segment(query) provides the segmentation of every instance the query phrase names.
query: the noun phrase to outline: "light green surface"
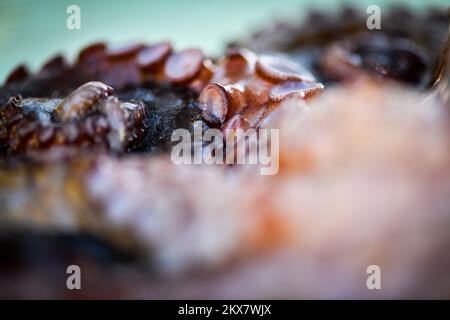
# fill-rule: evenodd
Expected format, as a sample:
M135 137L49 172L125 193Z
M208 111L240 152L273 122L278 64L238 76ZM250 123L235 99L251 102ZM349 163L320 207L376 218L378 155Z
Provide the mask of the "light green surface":
M97 40L104 40L112 42L129 42L134 40L153 41L169 39L179 48L193 46L200 47L212 54L220 53L227 41L245 36L257 28L278 18L300 19L306 10L312 6L331 10L345 2L334 0L318 0L314 1L296 0L127 0L120 1L65 0L0 0L0 83L13 67L23 62L35 69L46 59L60 51L72 59L80 47ZM67 14L66 9L71 3L81 7L81 30L67 30L66 25ZM431 4L450 5L450 0L406 0L401 2L417 7L424 7ZM364 10L369 4L377 4L383 7L395 1L381 0L345 1L356 4Z

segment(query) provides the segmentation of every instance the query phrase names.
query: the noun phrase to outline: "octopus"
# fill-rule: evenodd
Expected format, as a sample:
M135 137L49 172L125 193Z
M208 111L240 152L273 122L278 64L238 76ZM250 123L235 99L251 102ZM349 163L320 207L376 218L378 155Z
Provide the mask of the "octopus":
M236 50L213 62L197 49L190 49L174 52L170 43L164 42L151 45L137 44L121 47L109 47L99 42L82 49L74 66L68 66L63 57L58 56L45 63L40 72L32 77L24 66L20 66L8 76L4 88L0 90L0 97L10 97L0 109L2 128L0 143L5 154L39 158L41 153L52 158L66 158L86 150L90 152L109 151L120 154L142 150L167 149L170 145L170 130L187 127L191 129L194 119L202 120L205 126L224 128L235 127L256 128L266 116L288 97L295 95L302 99L310 99L325 88L311 74L296 63L277 57L257 55L247 50ZM155 127L174 110L178 111L173 121L160 130ZM151 117L156 104L159 111L156 117ZM159 141L154 141L156 136L164 137Z
M300 99L309 99L320 93L325 87L316 80L313 75L300 65L287 59L271 55L262 55L258 56L252 52L244 49L231 50L219 63L211 81L200 94L199 101L203 105L204 117L212 122L219 122L224 130L232 128L257 128L263 119L285 99L292 96L296 96Z
M220 59L209 58L196 48L175 52L169 42L113 48L99 43L83 49L72 67L61 56L52 59L34 76L22 65L12 72L0 93L0 140L5 160L0 166L0 297L34 297L38 291L40 298L218 298L222 299L313 298L446 298L450 297L449 251L450 133L448 86L450 82L448 22L440 10L422 13L412 29L405 28L409 11L393 9L380 32L362 34L361 18L355 10L345 9L346 20L339 14L333 20L319 12L311 14L306 28L283 24L262 32L245 43L233 44ZM279 130L279 173L271 176L261 176L257 165L175 165L166 151L173 128L190 127L200 118L200 125L221 130L247 128ZM65 291L66 266L77 263L87 275L81 291ZM377 265L382 271L382 290L367 290L368 267ZM45 157L41 162L34 159L61 148L72 150L75 157ZM33 157L19 162L20 155ZM48 141L41 137L51 130ZM394 61L402 61L401 68Z

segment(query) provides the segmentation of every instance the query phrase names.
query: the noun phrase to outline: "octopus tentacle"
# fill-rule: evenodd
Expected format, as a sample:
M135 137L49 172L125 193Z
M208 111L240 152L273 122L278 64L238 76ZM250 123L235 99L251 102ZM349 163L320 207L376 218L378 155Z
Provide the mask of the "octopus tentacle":
M13 155L18 154L32 154L57 147L76 150L90 148L102 150L110 150L121 152L137 141L147 130L146 110L142 104L120 102L116 97L112 96L112 88L100 82L90 82L81 86L64 99L23 99L19 97L14 97L4 106L0 110L0 120L2 124L2 129L0 137L0 142L7 146L8 152Z

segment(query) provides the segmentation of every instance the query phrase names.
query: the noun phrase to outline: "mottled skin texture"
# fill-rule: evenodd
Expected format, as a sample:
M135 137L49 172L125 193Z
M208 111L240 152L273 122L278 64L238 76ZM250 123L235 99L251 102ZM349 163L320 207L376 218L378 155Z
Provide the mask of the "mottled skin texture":
M73 65L68 65L60 55L50 60L33 76L22 65L13 71L0 91L1 150L5 156L20 156L49 159L68 158L81 153L100 152L124 153L138 151L150 152L167 150L171 146L170 135L175 128L192 129L192 124L203 117L211 126L226 127L225 120L241 118L251 127L255 127L288 96L297 95L301 98L311 97L323 90L323 85L317 83L312 75L295 63L269 56L258 56L248 50L232 52L214 62L197 49L188 49L173 53L170 43L160 43L149 46L138 44L126 47L112 48L100 43L89 46L81 51L77 60ZM225 113L219 116L212 114L210 108L224 108ZM290 86L286 92L285 85ZM218 90L207 90L211 87Z
M34 185L26 184L30 171L10 172L1 179L4 191L16 183L17 190L26 190L20 203L31 206L29 210L17 206L14 193L0 191L6 205L2 225L35 227L39 225L61 232L94 234L116 248L139 248L132 263L126 263L125 271L110 271L115 280L107 283L117 290L117 297L315 298L350 298L449 297L449 261L445 258L450 244L447 231L450 223L448 196L450 189L450 159L448 111L439 103L400 87L391 88L372 82L364 82L348 88L328 92L308 107L295 101L283 105L263 123L266 128L281 128L281 167L278 176L262 177L254 167L238 168L174 166L168 158L131 157L123 159L99 158L72 165L47 166L32 170ZM365 285L367 265L379 264L383 271L383 291L368 291ZM88 290L86 294L100 295L105 286ZM66 204L65 209L58 208L55 197ZM17 216L12 223L13 212L25 212ZM94 278L101 281L105 275L95 274ZM136 275L140 284L131 281ZM48 199L36 203L35 198Z
M112 49L98 43L82 51L75 66L68 66L61 57L50 60L37 75L32 75L24 68L16 69L0 92L0 104L6 104L11 96L21 94L23 99L44 97L46 101L28 100L25 105L16 97L3 119L12 120L18 104L22 115L31 114L34 124L54 123L53 111L77 87L89 81L101 81L113 87L118 100L144 106L148 128L132 147L117 153L95 149L80 156L78 144L71 144L77 157L31 158L11 157L9 142L2 146L5 155L0 171L0 284L0 297L45 298L450 298L449 251L450 127L448 108L438 98L415 92L359 67L333 64L336 55L331 55L331 72L343 71L344 88L332 89L306 105L310 77L298 78L297 68L269 61L269 65L241 68L242 58L211 61L194 49L174 53L170 45L164 44L149 47L141 45ZM201 116L201 110L211 126L237 126L280 129L280 172L274 176L261 176L255 166L175 166L164 152L170 148L169 137L175 127L191 128L193 121ZM305 55L323 57L324 44L346 49L338 40L360 32L360 16L345 12L346 19L329 20L320 15L310 15L311 28L278 27L275 38L266 33L256 38L255 48L286 51L291 58L303 61ZM406 35L423 47L426 56L432 60L444 20L440 12L424 14L415 28L406 29ZM97 114L109 114L103 103L112 98L93 90L80 101L71 96L68 110L83 123ZM204 104L198 108L197 97L209 83L214 84L213 101L227 102L226 114L219 124L205 114ZM80 265L86 277L81 292L68 292L65 288L65 267L72 263ZM380 265L382 272L382 291L368 291L366 285L366 267L373 264ZM394 10L385 28L397 36L410 17L408 12ZM410 65L399 78L395 70L387 68L389 79L410 80ZM310 60L320 79L330 81L330 76ZM17 133L2 126L1 134L15 137ZM424 80L430 66L426 65L417 78ZM275 96L276 108L268 108Z

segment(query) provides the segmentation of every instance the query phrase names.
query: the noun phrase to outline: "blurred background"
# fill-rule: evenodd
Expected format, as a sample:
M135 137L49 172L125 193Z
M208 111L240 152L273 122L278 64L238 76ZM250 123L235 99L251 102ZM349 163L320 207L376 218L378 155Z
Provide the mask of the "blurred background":
M274 20L301 19L309 8L332 10L344 4L350 4L360 7L363 11L369 5L374 4L384 7L397 3L405 3L418 9L431 5L446 6L450 5L450 0L357 0L353 1L327 0L188 0L135 0L117 1L95 0L0 0L0 83L15 66L21 63L27 63L32 70L37 68L47 59L57 53L63 53L71 60L81 47L91 42L101 40L117 43L124 43L139 40L149 42L169 39L178 49L194 46L201 48L211 55L219 54L227 42L244 36ZM66 21L69 16L66 12L67 6L74 4L81 8L81 30L70 30L66 28Z

